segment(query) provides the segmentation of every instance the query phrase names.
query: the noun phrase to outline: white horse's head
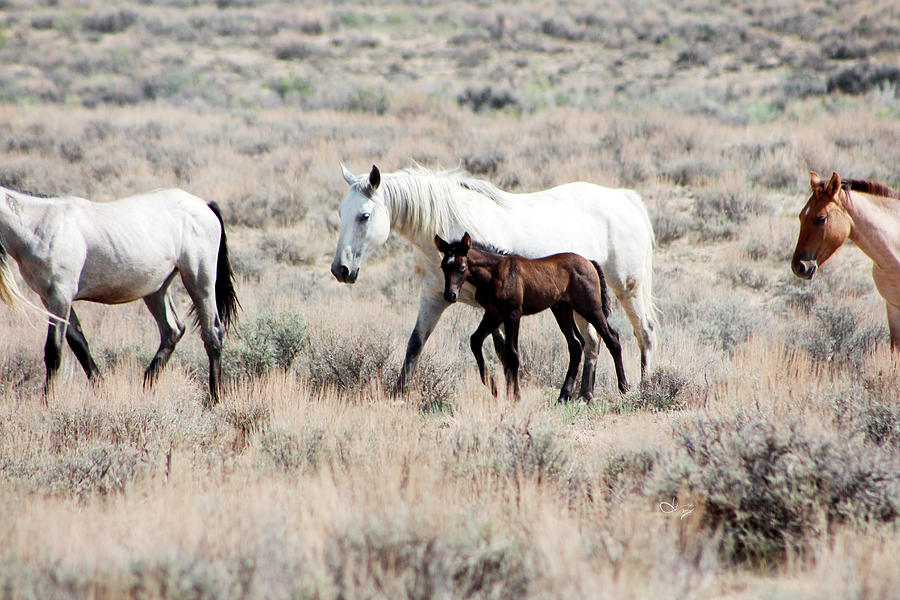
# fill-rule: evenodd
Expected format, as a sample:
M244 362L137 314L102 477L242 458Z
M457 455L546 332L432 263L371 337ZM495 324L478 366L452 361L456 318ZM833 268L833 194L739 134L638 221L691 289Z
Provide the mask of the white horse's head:
M384 244L387 240L390 232L390 216L380 189L381 174L375 165L367 176L355 176L341 164L342 175L350 186L350 191L340 206L341 227L334 259L331 266L331 272L339 282L352 283L356 281L359 269L365 259L374 247Z

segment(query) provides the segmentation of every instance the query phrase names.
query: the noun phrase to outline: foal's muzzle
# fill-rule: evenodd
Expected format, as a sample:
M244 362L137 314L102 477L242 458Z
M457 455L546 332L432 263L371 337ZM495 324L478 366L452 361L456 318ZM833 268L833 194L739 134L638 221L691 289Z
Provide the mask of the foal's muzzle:
M358 276L358 268L351 270L345 265L340 265L336 263L332 263L331 268L331 272L338 281L351 284L355 282Z
M451 303L455 303L458 299L458 295L457 292L456 292L448 290L444 292L444 299Z
M798 260L792 262L792 271L797 277L808 280L812 278L817 268L815 260Z

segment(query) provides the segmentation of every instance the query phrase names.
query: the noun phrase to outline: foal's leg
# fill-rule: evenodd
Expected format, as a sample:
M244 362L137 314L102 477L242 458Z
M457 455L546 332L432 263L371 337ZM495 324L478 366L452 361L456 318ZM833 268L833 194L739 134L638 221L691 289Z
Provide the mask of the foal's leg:
M507 385L507 394L509 394L511 388L516 401L520 400L520 394L518 372L520 363L518 337L519 329L519 323L521 315L517 310L507 315L504 320L504 324L506 335L506 342L504 350L504 369Z
M614 360L619 392L624 393L629 389L622 360L621 344L617 333L608 323L606 318L603 314L598 297L596 302L592 302L587 306L583 307L579 307L582 316L590 322L603 340Z
M579 331L585 335L581 339L583 347L583 356L584 360L579 397L588 402L592 401L595 382L596 362L598 358L600 339L594 327L579 314L575 314L574 318L577 324L576 331Z
M88 379L92 380L95 375L99 378L99 370L90 353L88 343L84 335L78 318L73 308L69 312L69 325L66 331L66 340L82 367Z
M482 350L484 341L488 334L495 331L500 324L500 320L486 311L482 320L470 339L471 349L475 357L481 379L484 384L491 390L492 394L496 397L497 391L493 378L488 374L485 363Z
M176 312L172 298L169 292L169 287L175 273L174 271L160 289L144 298L145 303L156 322L159 330L161 340L158 350L146 369L143 382L144 387L152 386L161 370L167 363L177 343L183 336L185 329Z
M570 355L568 368L565 380L556 403L566 402L571 399L578 367L581 360L583 343L574 322L572 306L567 304L557 304L550 307L561 330L566 338Z

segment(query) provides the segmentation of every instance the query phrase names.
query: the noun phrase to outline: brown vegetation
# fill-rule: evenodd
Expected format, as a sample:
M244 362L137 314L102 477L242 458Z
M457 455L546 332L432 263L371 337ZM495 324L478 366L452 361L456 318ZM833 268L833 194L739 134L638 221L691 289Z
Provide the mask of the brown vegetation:
M594 3L346 3L315 6L245 0L141 2L115 9L94 0L70 3L0 0L0 182L44 193L70 193L102 201L157 187L179 186L222 206L244 309L240 325L226 340L227 391L219 407L203 409L205 356L196 336L185 336L156 387L143 392L140 374L159 340L143 306L83 306L78 312L105 379L91 387L69 354L48 407L41 405L43 326L37 316L0 313L0 597L407 597L890 598L899 594L900 374L889 354L882 302L872 284L868 259L852 247L837 253L811 283L797 280L788 268L810 169L900 187L900 106L896 77L900 20L891 2ZM384 392L395 377L418 304L413 281L388 274L413 271L410 247L394 237L368 261L354 287L337 284L328 271L338 226L336 207L347 190L338 168L397 170L412 158L431 167L461 166L508 189L533 190L576 179L636 188L645 198L658 236L653 293L662 313L654 371L648 381L619 397L609 359L601 352L595 405L551 406L565 370L566 344L549 314L522 323L523 401L494 400L476 379L467 345L479 314L462 306L449 309L423 354L411 396L402 404ZM615 306L610 321L623 338L626 371L637 383L638 357L625 314Z

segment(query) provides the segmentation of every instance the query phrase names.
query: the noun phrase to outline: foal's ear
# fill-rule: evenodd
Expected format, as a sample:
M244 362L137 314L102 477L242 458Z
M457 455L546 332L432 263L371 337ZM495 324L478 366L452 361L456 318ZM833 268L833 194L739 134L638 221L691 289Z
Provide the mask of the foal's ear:
M827 193L831 196L835 196L840 188L841 186L841 180L839 175L835 171L833 173L827 187Z
M810 173L810 185L811 189L815 189L821 182L821 178L819 176L816 172L811 170Z
M460 242L467 253L471 248L471 239L467 231L463 236Z
M435 235L434 240L436 246L440 253L446 253L449 248L449 246L439 235Z
M369 183L372 190L375 190L379 187L381 180L380 170L374 164L371 171L369 175Z
M357 177L348 170L342 162L340 165L343 177L348 184L352 186L357 183Z

